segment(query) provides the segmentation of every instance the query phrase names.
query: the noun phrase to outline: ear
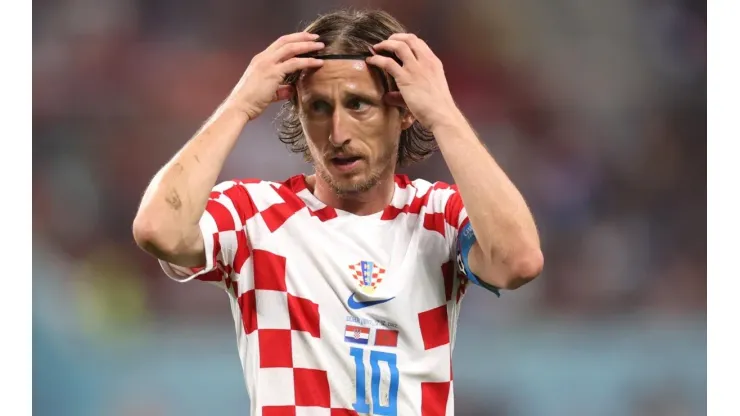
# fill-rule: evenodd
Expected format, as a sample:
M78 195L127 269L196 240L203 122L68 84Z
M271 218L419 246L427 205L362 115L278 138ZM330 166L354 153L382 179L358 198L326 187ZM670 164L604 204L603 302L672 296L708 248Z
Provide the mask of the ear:
M292 99L296 95L296 91L294 87L290 85L280 85L276 91L275 95L273 98L273 102L275 102Z
M415 121L415 117L407 107L405 102L400 92L398 91L391 91L386 93L383 98L385 103L392 106L399 107L401 114L402 119L401 124L402 130L405 130L410 127Z
M411 127L416 120L414 116L411 112L411 111L406 108L401 109L402 113L401 127L403 131Z

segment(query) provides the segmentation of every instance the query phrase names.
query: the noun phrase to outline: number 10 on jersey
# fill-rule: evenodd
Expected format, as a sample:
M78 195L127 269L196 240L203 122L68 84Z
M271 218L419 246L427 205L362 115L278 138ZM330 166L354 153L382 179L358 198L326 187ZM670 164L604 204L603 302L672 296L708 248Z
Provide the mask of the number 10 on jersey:
M372 414L382 416L397 416L397 402L399 383L399 375L397 365L397 355L393 353L363 349L352 347L349 354L354 358L356 373L355 377L356 391L356 400L352 407L360 414L369 414L371 410L370 403L372 403ZM366 350L369 354L370 374L370 384L369 399L367 389L365 360ZM381 383L381 362L388 366L389 378L385 383ZM381 400L382 393L387 393L387 400ZM381 386L384 391L381 393Z

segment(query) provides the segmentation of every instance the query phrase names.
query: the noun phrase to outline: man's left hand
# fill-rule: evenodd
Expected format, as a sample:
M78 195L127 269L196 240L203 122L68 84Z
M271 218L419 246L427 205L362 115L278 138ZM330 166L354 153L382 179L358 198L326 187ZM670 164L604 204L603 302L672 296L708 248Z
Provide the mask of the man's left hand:
M386 56L376 55L367 58L367 63L378 67L384 70L394 77L401 93L391 92L387 94L387 99L392 104L407 107L418 121L429 130L433 130L435 125L453 116L458 111L450 92L444 72L442 63L425 42L414 34L402 33L392 34L387 40L374 45L373 50L392 52L402 61L403 65Z

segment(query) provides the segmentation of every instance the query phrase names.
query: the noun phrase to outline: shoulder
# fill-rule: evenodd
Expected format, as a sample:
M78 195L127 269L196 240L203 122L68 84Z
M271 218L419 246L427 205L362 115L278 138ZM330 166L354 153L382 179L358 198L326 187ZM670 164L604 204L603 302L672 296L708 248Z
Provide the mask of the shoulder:
M455 227L460 223L462 217L464 217L464 205L456 185L440 181L432 182L421 178L412 180L403 175L397 175L396 183L402 190L404 185L409 191L406 196L408 203L421 209L423 207L426 211L425 221L429 223L433 222L438 224L435 228L440 228L442 223L445 222Z
M279 182L255 178L237 179L222 182L214 187L210 198L222 198L233 204L243 223L255 217L261 218L271 232L276 231L290 218L305 208L310 217L316 217L322 221L327 221L337 217L336 211L314 198L308 189L307 183L304 175L300 174ZM304 221L309 217L303 217Z
M253 199L261 199L284 195L284 196L295 195L307 188L304 175L296 175L282 181L274 181L257 178L246 178L225 180L219 183L212 188L211 198L216 198L223 194L229 196L241 193Z
M422 178L411 179L406 175L396 174L395 179L397 189L396 191L410 198L422 199L426 202L432 201L440 199L445 200L453 194L457 193L457 186L441 181L437 181L433 182Z
M256 214L268 210L272 207L278 207L287 203L296 210L303 204L298 196L299 192L306 189L305 180L301 182L302 175L292 177L285 181L279 182L255 178L234 179L223 181L214 186L210 195L209 204L219 203L227 206L232 205L239 213L243 221L250 218Z

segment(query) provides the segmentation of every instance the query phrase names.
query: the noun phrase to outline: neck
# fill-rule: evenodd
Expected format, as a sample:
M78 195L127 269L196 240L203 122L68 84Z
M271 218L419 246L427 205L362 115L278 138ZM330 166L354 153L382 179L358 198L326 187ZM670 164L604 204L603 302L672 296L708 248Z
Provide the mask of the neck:
M376 185L369 190L359 193L337 194L331 188L319 175L311 175L306 178L309 188L317 198L328 206L360 216L371 215L381 211L390 204L395 188L394 173L391 169L391 171L383 175Z

